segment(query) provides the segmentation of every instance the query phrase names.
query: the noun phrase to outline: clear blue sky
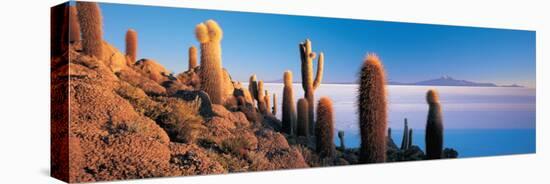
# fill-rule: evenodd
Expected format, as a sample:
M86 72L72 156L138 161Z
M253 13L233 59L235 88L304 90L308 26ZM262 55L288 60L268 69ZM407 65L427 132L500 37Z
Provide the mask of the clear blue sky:
M414 82L448 75L455 78L479 82L493 82L499 84L518 84L535 88L535 31L527 31L461 27L387 22L311 17L250 13L159 7L110 4L100 3L104 24L104 38L123 52L125 31L130 28L135 29L138 33L138 58L148 58L156 60L172 72L177 73L187 70L187 48L192 45L199 46L194 34L195 26L199 23L211 19L217 20L224 32L222 47L223 66L229 70L233 78L245 82L252 73L256 73L259 78L267 81L281 79L284 71L290 68L295 74L295 80L299 78L300 65L298 43L307 38L311 38L314 51L323 51L325 55L325 82L334 82L355 81L357 72L367 51L377 53L383 61L389 81Z

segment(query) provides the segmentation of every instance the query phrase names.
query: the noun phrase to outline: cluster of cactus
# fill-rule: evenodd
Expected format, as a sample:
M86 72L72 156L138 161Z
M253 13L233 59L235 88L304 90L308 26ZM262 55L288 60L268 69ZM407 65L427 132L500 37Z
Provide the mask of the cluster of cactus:
M322 97L319 101L317 107L317 118L315 126L316 144L316 149L320 157L334 157L334 142L333 144L334 136L334 123L333 108L332 101L327 97Z
M298 100L297 105L297 133L296 131L297 136L309 136L309 128L310 124L309 115L308 110L309 112L309 105L308 101L304 98L302 98Z
M438 96L437 91L433 90L429 90L427 93L427 102L429 106L426 128L425 145L426 143L426 155L427 159L439 159L442 157L443 149L443 127L441 107Z
M270 116L275 116L277 111L277 102L277 98L274 93L273 100L273 107L271 106L270 99L271 101L270 96L271 97L268 90L264 90L264 82L261 80L257 81L256 75L252 75L250 78L249 83L249 91L253 99L256 100L258 109L262 114Z
M284 87L283 91L282 114L282 129L284 133L291 135L296 134L296 115L294 103L294 96L292 82L292 72L287 70L284 74Z
M80 25L82 44L82 49L84 54L95 57L99 59L103 58L103 44L102 33L103 35L102 26L102 18L99 6L97 3L92 2L88 2L76 1L77 15Z
M360 154L360 163L374 163L385 162L386 154L386 143L387 139L385 135L387 128L387 114L386 83L384 68L378 57L373 54L368 54L366 59L361 67L359 79L358 103L359 123L361 139Z
M137 33L135 30L131 29L127 30L125 38L126 50L126 56L128 63L132 64L136 62L137 60Z
M316 57L315 52L312 52L311 46L311 42L308 38L305 41L299 44L300 55L301 63L302 85L304 92L304 98L307 99L309 105L308 108L308 117L312 126L310 126L310 132L314 132L313 128L315 123L313 122L314 118L314 91L320 86L323 76L323 70L324 56L323 52L319 53L317 67L317 72L315 78L313 78L313 61Z
M198 66L197 57L197 48L194 46L190 46L188 50L188 71L194 71L194 69Z
M72 43L76 43L80 41L80 25L78 21L77 12L77 10L75 6L70 6L69 9L69 42Z
M223 34L222 30L217 23L213 20L208 20L208 21L201 23L196 26L195 32L197 40L200 42L201 54L201 69L199 75L201 79L201 89L207 93L210 97L213 104L224 104L224 94L226 94L224 90L223 71L222 67L221 46L221 42Z

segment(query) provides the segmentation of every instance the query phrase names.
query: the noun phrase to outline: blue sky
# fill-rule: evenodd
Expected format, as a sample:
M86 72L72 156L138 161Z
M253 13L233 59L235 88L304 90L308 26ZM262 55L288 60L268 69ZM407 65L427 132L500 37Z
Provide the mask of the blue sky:
M223 66L228 69L234 79L247 82L249 76L254 73L261 79L267 81L281 79L285 70L292 70L296 81L299 76L300 64L298 44L307 38L311 38L313 50L325 52L325 69L324 82L336 82L355 81L358 70L366 53L371 52L377 53L384 63L389 81L414 82L448 75L455 78L479 82L493 82L499 84L518 84L535 88L535 31L527 31L463 27L343 19L250 13L144 6L140 6L100 3L104 24L104 39L113 44L120 50L124 51L124 37L127 29L132 28L138 32L138 58L150 58L159 62L172 72L177 73L187 70L187 48L192 45L199 46L194 34L194 28L198 23L211 19L216 20L223 29L222 52Z

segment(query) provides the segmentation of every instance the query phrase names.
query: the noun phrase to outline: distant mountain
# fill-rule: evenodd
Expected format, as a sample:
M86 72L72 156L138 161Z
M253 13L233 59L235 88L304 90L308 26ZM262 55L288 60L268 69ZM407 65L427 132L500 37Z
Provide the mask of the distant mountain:
M435 79L420 81L418 82L408 83L393 81L389 81L388 84L391 85L408 85L431 86L461 86L482 87L524 87L516 84L508 85L497 85L493 83L481 83L464 80L459 80L446 75L439 78ZM333 82L328 81L322 83L329 84L356 84L356 82ZM277 80L268 81L265 83L283 83L283 79L281 79ZM294 83L300 83L300 81L294 81Z

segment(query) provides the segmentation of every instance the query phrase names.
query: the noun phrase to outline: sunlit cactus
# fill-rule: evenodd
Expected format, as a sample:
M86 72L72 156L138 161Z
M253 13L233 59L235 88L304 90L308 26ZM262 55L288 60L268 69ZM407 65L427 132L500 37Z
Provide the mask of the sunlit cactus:
M404 123L403 136L401 146L401 150L404 150L408 149L409 142L408 138L409 138L408 134L409 132L408 123L408 119L406 118L404 119Z
M213 20L209 20L204 23L201 23L196 26L195 32L197 40L200 42L201 54L201 69L199 75L201 79L201 89L207 93L210 97L213 104L224 104L224 95L226 94L224 86L224 79L222 66L221 49L221 41L223 33L221 29L217 23Z
M427 102L429 105L429 110L427 119L426 130L425 142L426 146L426 153L427 159L439 159L442 157L443 145L443 124L441 108L438 95L436 91L432 89L427 92Z
M264 101L266 109L266 115L271 115L272 113L271 108L270 95L268 90L265 90L264 99Z
M333 108L332 101L327 97L321 97L318 103L317 110L317 118L315 128L316 134L315 132L316 138L316 145L317 151L321 157L334 157L334 145L333 141L334 137L334 123Z
M194 46L190 46L188 50L188 71L194 71L194 69L198 66L197 55L197 48Z
M298 100L297 105L297 135L300 136L309 136L309 125L310 127L309 118L308 112L309 110L309 105L307 100L303 98L302 98Z
M69 39L70 43L75 43L80 41L80 25L78 21L77 12L77 8L74 6L70 6L69 9Z
M377 56L369 53L361 68L360 72L358 98L359 125L361 137L360 156L360 163L374 163L385 162L386 158L386 150L387 110L386 82L384 69L382 64Z
M312 52L310 39L306 39L305 41L299 44L301 64L302 85L304 92L304 96L308 101L309 106L309 110L308 114L309 118L312 122L309 124L314 125L314 91L320 86L323 76L323 72L324 54L320 52L318 59L316 76L313 79L313 61L316 56L315 52ZM310 132L314 132L313 131L314 126L310 126Z
M266 114L268 110L267 109L266 103L265 100L264 83L263 80L259 80L261 81L258 81L257 90L258 99L257 104L259 110L262 114Z
M130 29L128 30L127 30L125 39L126 47L126 56L129 61L129 63L133 64L134 63L137 61L137 33L135 30L131 29Z
M83 53L87 55L94 56L99 59L103 59L103 49L102 47L103 43L102 33L103 35L102 26L102 17L98 3L92 2L85 2L77 1L76 3L78 19L80 24L82 41L82 47Z
M284 74L284 87L283 92L282 113L282 126L283 132L284 132L290 135L296 133L295 127L296 121L296 113L294 103L294 96L292 82L292 72L287 70Z
M340 142L340 150L342 150L342 151L346 149L345 144L345 143L344 139L345 133L344 131L338 131L338 135Z

